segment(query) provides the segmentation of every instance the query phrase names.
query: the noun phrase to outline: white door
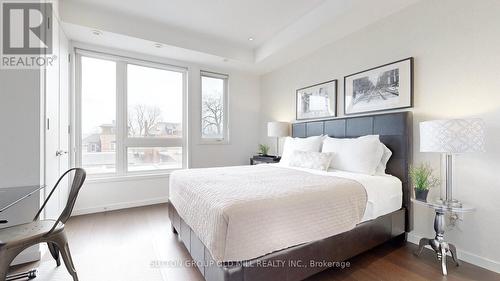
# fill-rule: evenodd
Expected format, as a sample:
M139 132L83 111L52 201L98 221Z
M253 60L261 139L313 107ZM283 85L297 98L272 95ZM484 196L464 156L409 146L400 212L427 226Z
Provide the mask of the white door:
M60 85L59 98L59 156L59 173L60 175L69 169L70 159L69 160L70 138L70 104L69 71L70 67L69 60L69 43L64 31L60 28L59 36L60 46L59 52L60 56L59 64L60 68L60 77L59 81ZM66 204L69 192L69 178L67 178L61 182L59 195L60 209L64 208Z
M46 117L45 140L45 183L47 187L45 190L45 197L47 197L61 175L68 169L69 163L69 135L68 131L69 121L69 79L68 44L67 39L57 20L53 20L53 54L57 56L57 59L53 65L46 68L45 81L45 107ZM45 218L56 219L66 204L68 193L68 180L66 179L59 184L58 189L54 192L47 205L45 211Z
M46 66L45 75L45 115L46 119L45 130L45 183L47 187L45 190L45 199L58 179L59 173L59 158L57 154L59 150L59 74L59 63L60 59L59 52L59 24L57 20L54 20L52 28L53 44L53 55L57 55L57 60L51 65ZM56 189L45 209L45 217L52 219L57 218L60 209L59 206L59 191Z

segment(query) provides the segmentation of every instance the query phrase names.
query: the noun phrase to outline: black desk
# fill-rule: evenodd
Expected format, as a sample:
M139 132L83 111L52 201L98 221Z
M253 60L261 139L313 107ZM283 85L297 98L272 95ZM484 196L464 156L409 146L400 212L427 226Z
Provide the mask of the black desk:
M40 191L45 188L45 185L38 186L27 186L8 188L0 188L0 194L10 192L16 191L21 193L17 196L13 196L13 199L6 203L1 203L6 206L0 206L0 225L9 223L8 218L2 216L3 212L35 194L36 194ZM37 269L33 269L29 271L11 275L7 277L6 281L11 281L21 279L32 279L36 278L37 273ZM5 198L5 196L0 196L0 198Z
M14 190L19 191L17 190L22 190L20 195L19 196L15 196L15 198L9 202L7 202L4 206L0 206L0 213L1 213L12 207L17 204L43 189L45 188L45 185L39 185L37 186L24 186L8 188L0 188L0 193L13 192ZM0 223L8 223L2 221L6 221L0 217Z

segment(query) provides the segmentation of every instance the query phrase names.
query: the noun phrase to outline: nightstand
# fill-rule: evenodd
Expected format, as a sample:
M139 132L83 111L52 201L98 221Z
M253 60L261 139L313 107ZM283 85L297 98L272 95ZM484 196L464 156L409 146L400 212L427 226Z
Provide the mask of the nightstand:
M281 158L282 157L276 156L264 156L256 155L251 158L250 159L250 165L264 164L267 163L279 163Z
M434 209L435 213L434 226L435 234L436 232L435 238L422 238L419 242L419 248L415 253L418 257L425 245L430 245L435 252L438 258L441 262L442 270L443 275L447 275L446 257L449 251L457 267L459 264L455 246L453 244L449 243L444 240L445 224L445 219L444 215L447 213L467 213L475 210L473 207L465 205L457 206L453 206L447 205L439 201L424 201L415 199L411 199L414 204L422 205Z

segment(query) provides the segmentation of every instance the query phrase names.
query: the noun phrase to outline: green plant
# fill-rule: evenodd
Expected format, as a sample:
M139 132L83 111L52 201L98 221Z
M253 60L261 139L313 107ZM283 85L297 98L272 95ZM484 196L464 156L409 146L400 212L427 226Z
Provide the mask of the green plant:
M260 154L264 155L268 155L268 154L270 147L267 145L263 144L259 144L258 146L258 150Z
M440 183L439 179L433 175L433 170L428 163L422 163L421 165L415 166L410 167L410 177L414 188L418 191L424 191L436 186Z

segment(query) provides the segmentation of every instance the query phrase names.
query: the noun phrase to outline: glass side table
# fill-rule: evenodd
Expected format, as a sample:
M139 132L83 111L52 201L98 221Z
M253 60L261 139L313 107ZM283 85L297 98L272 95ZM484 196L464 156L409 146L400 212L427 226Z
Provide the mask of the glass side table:
M474 211L476 208L463 204L460 206L452 206L446 205L439 201L423 201L412 198L412 203L420 205L435 209L434 229L437 235L433 239L427 238L423 238L419 241L419 245L418 249L415 253L415 255L419 256L426 245L430 245L436 253L437 257L441 262L442 272L443 275L447 275L446 258L448 252L450 252L454 262L459 267L459 262L456 251L456 247L452 244L447 242L444 240L445 224L445 219L444 215L447 213L466 213Z

